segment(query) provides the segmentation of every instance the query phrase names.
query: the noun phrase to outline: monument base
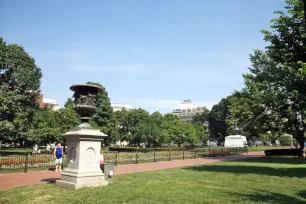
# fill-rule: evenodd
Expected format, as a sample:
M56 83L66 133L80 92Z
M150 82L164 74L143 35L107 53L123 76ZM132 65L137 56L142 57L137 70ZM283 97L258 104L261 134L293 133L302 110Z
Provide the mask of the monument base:
M61 176L61 180L57 180L56 182L56 186L61 187L68 189L75 190L86 187L95 187L104 186L108 185L108 181L106 181L103 173L101 172L80 172L66 171L66 170L62 172Z

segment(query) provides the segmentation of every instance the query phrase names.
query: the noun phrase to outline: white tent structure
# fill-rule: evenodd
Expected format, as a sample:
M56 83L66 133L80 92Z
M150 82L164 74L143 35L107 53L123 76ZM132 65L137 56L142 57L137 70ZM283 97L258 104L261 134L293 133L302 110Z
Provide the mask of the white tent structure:
M246 147L247 145L247 141L245 136L239 135L229 135L231 136L226 136L225 138L224 147L230 147L228 148L233 147L231 148L238 147Z

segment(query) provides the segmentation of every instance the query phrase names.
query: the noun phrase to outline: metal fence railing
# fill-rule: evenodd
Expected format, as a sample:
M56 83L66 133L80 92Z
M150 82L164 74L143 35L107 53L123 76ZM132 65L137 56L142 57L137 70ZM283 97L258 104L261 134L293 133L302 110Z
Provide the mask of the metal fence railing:
M133 164L164 161L179 160L198 158L204 158L224 156L233 155L237 155L248 152L247 148L214 148L209 149L199 149L179 151L157 151L145 153L133 152L135 153L115 152L108 152L104 153L104 163L109 164L117 165L126 164ZM23 172L35 171L38 170L55 169L55 161L54 157L52 153L48 153L34 154L27 152L0 152L0 174L6 173ZM66 167L66 155L64 155L62 167Z
M117 153L109 152L105 153L104 156L105 163L110 164L118 165L125 164L133 164L153 162L163 161L180 160L198 158L204 158L224 156L233 155L238 155L244 153L248 153L248 148L214 148L210 149L197 149L186 151L187 150L181 151L164 151L160 152L158 151L154 151L146 153L142 153L138 152L129 153L121 152L123 153L115 152Z
M11 152L0 152L0 174L3 173L23 172L27 172L37 170L55 169L55 162L54 155L50 153L33 154L26 152L17 153ZM62 166L65 166L65 157L64 157Z

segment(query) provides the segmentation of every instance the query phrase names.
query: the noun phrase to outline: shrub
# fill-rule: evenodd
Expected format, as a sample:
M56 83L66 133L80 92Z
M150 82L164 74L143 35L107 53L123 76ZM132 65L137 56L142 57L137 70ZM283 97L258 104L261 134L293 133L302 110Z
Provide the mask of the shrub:
M286 135L282 135L281 137L280 135L280 143L281 145L285 145L290 146L291 145L293 141L292 137Z
M145 148L129 147L109 147L109 151L124 152L141 152L145 153L157 151L161 152L162 151L182 151L185 149L182 147L177 147L161 148Z
M300 149L273 149L269 150L265 150L265 155L268 156L300 156L302 154L302 150Z

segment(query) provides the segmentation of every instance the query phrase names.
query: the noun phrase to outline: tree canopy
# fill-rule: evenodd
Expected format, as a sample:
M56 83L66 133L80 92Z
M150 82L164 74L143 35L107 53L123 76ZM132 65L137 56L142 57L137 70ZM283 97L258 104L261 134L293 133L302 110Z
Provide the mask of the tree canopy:
M27 138L29 128L35 113L39 108L37 100L40 92L40 81L42 76L41 69L35 65L35 61L24 49L24 48L15 44L7 44L0 36L0 104L0 139L6 139L23 140Z
M252 65L249 69L250 73L244 76L246 86L241 92L236 92L230 108L232 115L231 121L237 121L242 125L244 129L253 132L266 132L266 131L291 133L295 138L299 140L301 148L304 147L305 120L306 100L305 76L306 48L306 35L304 13L302 0L287 0L286 11L276 11L277 18L271 20L271 30L263 30L264 40L269 44L264 51L256 50L250 56Z

